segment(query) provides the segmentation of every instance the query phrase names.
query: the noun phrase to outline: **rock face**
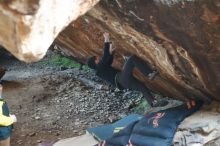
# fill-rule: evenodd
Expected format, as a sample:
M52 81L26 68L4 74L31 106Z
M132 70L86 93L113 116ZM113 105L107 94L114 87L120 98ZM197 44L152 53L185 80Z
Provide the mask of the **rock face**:
M90 56L95 55L101 55L103 43L102 33L106 31L110 32L113 41L117 48L115 57L114 67L121 68L124 62L122 55L135 54L150 64L154 68L159 70L160 74L154 81L145 80L139 72L136 74L140 79L145 81L146 85L153 90L174 98L184 99L191 98L198 98L207 100L213 98L219 101L220 97L220 9L220 0L174 0L170 1L166 0L152 0L148 1L138 0L124 0L106 1L101 2L92 9L85 15L74 22L65 29L58 37L56 41L63 49L68 50L68 54L70 54L83 62Z
M199 111L184 120L179 127L174 137L174 141L173 142L174 146L219 146L220 142L220 110L219 103L211 103L213 104L209 106L205 106Z
M36 61L40 59L45 55L47 50L53 41L60 31L79 16L85 13L89 9L95 5L99 0L65 0L65 2L62 0L14 0L1 0L0 3L0 40L0 44L8 50L14 55L21 60L28 62Z
M117 48L114 66L120 69L124 63L123 56L126 55L135 54L150 64L154 68L159 70L160 74L154 81L147 80L138 72L135 73L140 79L145 81L146 85L153 90L174 98L184 99L191 98L201 98L207 100L213 98L219 101L220 97L220 62L220 40L220 1L216 0L153 0L149 1L133 0L119 0L111 1L103 0L95 7L84 16L71 24L60 34L56 41L64 50L68 50L69 54L84 62L89 56L102 54L102 33L106 31L110 32L113 40ZM86 12L90 8L96 4L99 0L68 0L64 2L60 0L47 1L41 0L1 0L0 5L0 34L0 44L21 60L29 62L38 60L44 56L48 48L60 31L70 22Z

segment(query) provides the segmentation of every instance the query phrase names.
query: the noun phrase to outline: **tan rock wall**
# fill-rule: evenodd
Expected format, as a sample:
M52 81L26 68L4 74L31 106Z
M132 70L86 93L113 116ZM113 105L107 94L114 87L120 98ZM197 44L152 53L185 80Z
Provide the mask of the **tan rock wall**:
M0 3L0 20L1 18L0 27L0 44L8 50L15 56L21 60L28 62L36 61L42 58L45 54L47 50L60 31L67 26L70 22L74 20L79 16L83 14L97 3L100 0L65 0L67 1L59 0L52 0L48 1L42 0L12 0L6 1L2 0Z

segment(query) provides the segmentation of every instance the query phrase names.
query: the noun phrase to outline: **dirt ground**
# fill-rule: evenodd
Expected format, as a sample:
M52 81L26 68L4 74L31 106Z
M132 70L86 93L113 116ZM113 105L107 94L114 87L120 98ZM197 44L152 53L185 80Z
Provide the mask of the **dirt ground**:
M18 121L14 126L14 130L11 140L12 138L12 146L19 146L17 145L26 146L33 146L40 142L44 140L54 140L54 137L59 136L59 134L56 130L52 129L51 132L47 127L46 123L42 125L44 121L44 119L40 119L40 117L35 116L35 114L40 105L36 105L38 104L35 100L34 102L34 97L39 96L43 97L42 98L46 97L46 94L50 94L50 91L45 91L42 86L43 85L35 84L36 81L26 80L27 81L21 80L17 81L8 81L3 84L4 88L4 92L3 96L7 98L6 100L10 106L11 112L11 113L15 113L17 115Z
M20 71L16 71L8 72L4 78L11 78L3 82L4 90L3 94L7 101L10 106L11 112L17 114L18 122L14 126L14 131L12 137L12 146L19 146L17 145L26 146L34 146L43 141L48 140L48 141L52 140L56 140L60 138L66 137L70 133L63 131L60 127L56 128L55 126L51 127L48 125L55 124L57 117L51 117L50 112L56 112L55 105L52 105L49 100L56 94L54 91L46 81L44 82L42 81L45 74L39 74L35 76L35 75L31 73L31 70L27 71L24 72ZM51 84L56 87L55 83Z

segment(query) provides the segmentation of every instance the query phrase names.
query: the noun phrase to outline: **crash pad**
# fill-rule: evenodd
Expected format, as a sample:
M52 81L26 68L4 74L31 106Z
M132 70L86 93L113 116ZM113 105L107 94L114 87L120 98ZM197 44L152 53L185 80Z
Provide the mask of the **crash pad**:
M88 128L87 131L89 133L95 137L98 141L101 141L109 138L115 133L129 124L135 121L141 120L140 119L144 116L136 114L132 114L130 115L129 115L125 117L114 123L110 124L103 125L92 128Z
M171 146L173 139L173 137L179 124L188 116L199 110L203 103L202 101L192 101L194 100L187 102L179 106L155 112L148 114L138 121L135 121L131 123L119 132L114 134L112 137L101 142L99 145L108 146L128 146L126 145L133 146Z

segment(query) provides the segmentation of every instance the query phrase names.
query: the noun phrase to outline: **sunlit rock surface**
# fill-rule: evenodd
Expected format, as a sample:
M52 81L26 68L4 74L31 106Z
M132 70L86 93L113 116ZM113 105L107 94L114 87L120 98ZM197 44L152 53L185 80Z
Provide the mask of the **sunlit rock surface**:
M153 82L145 79L140 75L141 80L145 80L147 86L153 90L167 96L184 100L190 98L203 99L207 100L213 98L219 101L220 97L220 9L220 0L175 0L171 1L161 0L150 1L136 0L119 0L111 1L103 0L86 14L78 19L66 28L58 37L56 41L64 50L68 50L68 53L84 63L89 56L102 54L103 39L102 34L105 31L110 32L113 41L117 47L116 54L116 59L114 63L114 67L121 68L124 62L122 55L135 54L150 64L154 68L159 70L160 74Z
M174 146L219 146L220 142L220 108L219 103L215 102L208 106L204 106L202 109L191 116L185 119L178 128L173 141Z
M67 26L70 22L74 20L79 16L83 14L97 3L100 0L37 0L0 0L0 44L8 50L15 56L21 60L28 62L36 61L40 59L45 55L47 50L60 31Z

